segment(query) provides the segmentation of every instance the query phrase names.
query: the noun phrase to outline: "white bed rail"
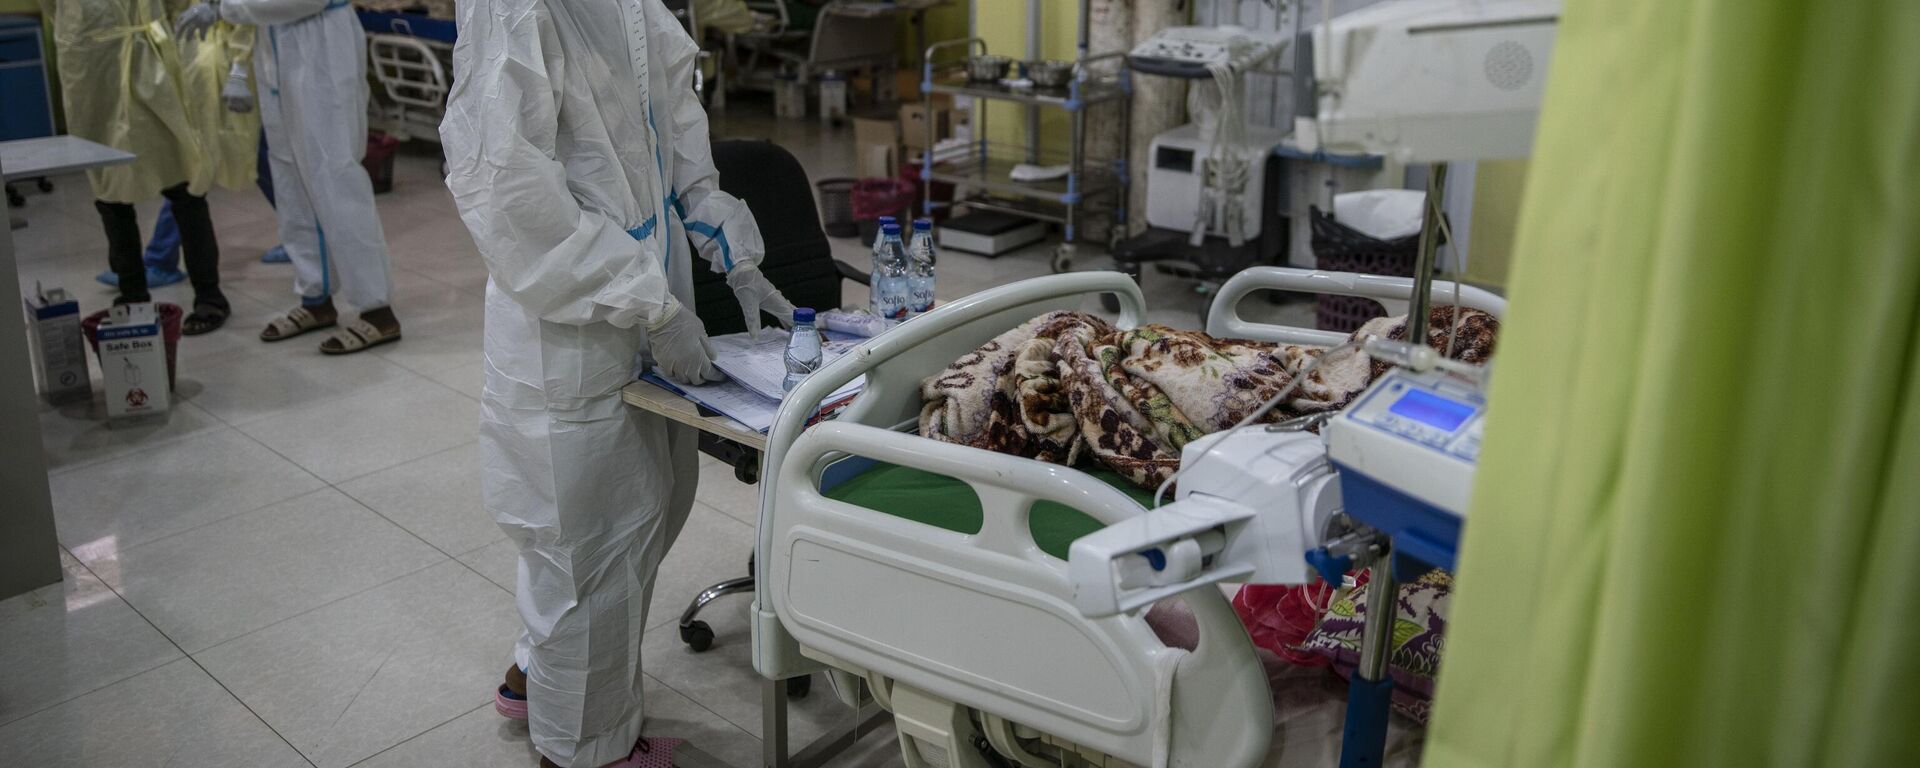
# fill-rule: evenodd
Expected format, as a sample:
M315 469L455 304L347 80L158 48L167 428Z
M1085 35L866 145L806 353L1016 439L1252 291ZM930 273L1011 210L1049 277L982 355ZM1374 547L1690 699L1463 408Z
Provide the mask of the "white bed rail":
M1193 653L1163 648L1140 618L1120 616L1088 621L1072 608L1065 563L1039 553L1024 523L1033 498L1063 503L1108 524L1142 510L1124 494L1072 469L930 440L893 430L919 416L921 381L992 338L1046 311L1082 308L1097 295L1114 295L1120 303L1119 328L1136 327L1145 313L1138 284L1116 272L1085 272L1042 277L1001 286L947 304L867 342L799 383L775 421L764 460L757 563L759 587L753 607L754 665L760 673L775 680L821 669L783 622L789 612L815 654L871 665L870 671L907 676L913 685L982 709L1060 735L1118 747L1117 753L1144 757L1141 739L1150 735L1157 696L1170 696L1174 710L1193 714L1166 725L1176 766L1251 766L1267 750L1272 704L1247 637L1222 595L1196 595L1186 599L1201 627L1201 643ZM897 603L901 595L940 593L957 600L985 600L1003 611L1023 612L1063 638L1062 647L1101 649L1081 662L1132 665L1131 683L1109 674L1114 701L1090 705L1107 712L1048 716L1050 702L999 693L1005 685L922 660L900 661L911 648L949 645L871 639L851 644L830 637L913 630L913 619L939 609L964 618L978 606ZM829 499L818 490L819 475L830 462L850 454L959 478L979 494L986 518L978 535L959 534ZM834 589L791 582L795 574L819 580L832 568L880 569L889 579L827 579L836 584L878 587L849 605L866 606L866 616L842 612L832 620L879 622L889 614L906 621L898 626L828 629L818 611ZM862 395L833 421L802 431L813 410L796 404L816 402L862 374L868 377ZM1139 663L1171 663L1172 692L1145 690ZM1035 644L1025 638L1003 636L981 646L1002 657ZM811 593L803 607L789 603L796 590ZM892 663L876 663L875 653L897 652ZM1130 649L1123 657L1110 656L1118 644ZM946 583L967 584L967 589L947 590ZM972 659L988 668L998 659ZM978 576L1001 584L983 587ZM974 625L975 635L993 629Z
M778 469L783 463L785 453L814 414L814 408L796 404L821 402L842 386L865 374L867 378L862 394L836 418L839 422L891 428L919 416L921 381L997 335L1047 311L1078 308L1086 299L1103 295L1117 296L1121 307L1117 327L1133 328L1145 314L1144 300L1138 284L1117 272L1084 272L1048 276L1011 283L947 303L870 340L801 381L787 397L770 430L761 475L763 479L761 522L766 523L766 501L779 493ZM764 555L770 543L763 526L758 548Z
M1210 308L1206 331L1214 336L1293 344L1329 347L1345 342L1349 334L1250 321L1238 314L1241 300L1255 291L1267 290L1370 298L1381 303L1391 317L1407 313L1413 289L1412 278L1279 267L1253 267L1236 274L1219 289ZM1481 310L1498 317L1504 314L1506 303L1504 299L1486 290L1452 281L1433 281L1432 288L1433 306L1459 305Z
M1218 591L1200 591L1184 598L1197 623L1199 641L1194 652L1165 648L1138 615L1088 619L1075 608L1067 563L1041 552L1029 529L1030 509L1041 500L1065 505L1110 526L1146 512L1123 492L1072 468L936 441L877 427L835 421L811 427L792 444L778 473L782 494L762 526L779 546L761 562L779 577L763 588L786 630L808 648L954 702L1146 766L1165 748L1174 766L1245 766L1267 752L1272 720L1271 698L1245 630ZM830 464L854 456L960 479L978 495L983 515L979 531L967 535L825 497L819 484Z

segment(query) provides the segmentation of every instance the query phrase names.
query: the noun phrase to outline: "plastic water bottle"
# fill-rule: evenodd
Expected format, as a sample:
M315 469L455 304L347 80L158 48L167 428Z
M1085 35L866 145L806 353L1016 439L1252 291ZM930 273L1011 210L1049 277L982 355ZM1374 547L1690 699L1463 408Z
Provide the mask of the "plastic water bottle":
M804 378L817 370L822 364L823 340L815 325L815 311L810 308L795 308L793 315L794 324L784 358L786 373L783 384L784 391L790 391Z
M924 218L914 220L912 238L907 249L908 261L907 266L909 294L908 299L908 313L913 316L928 311L933 307L935 299L935 263L937 256L931 230L932 222Z
M909 290L907 268L907 258L899 224L884 224L880 242L875 253L875 268L871 275L871 289L873 310L876 315L885 319L904 320L908 315Z
M887 226L897 226L897 217L884 215L877 218L878 225L871 249L870 286L870 310L876 317L885 318L889 317L884 311L882 297L878 289L878 280L882 276L887 258L885 244Z

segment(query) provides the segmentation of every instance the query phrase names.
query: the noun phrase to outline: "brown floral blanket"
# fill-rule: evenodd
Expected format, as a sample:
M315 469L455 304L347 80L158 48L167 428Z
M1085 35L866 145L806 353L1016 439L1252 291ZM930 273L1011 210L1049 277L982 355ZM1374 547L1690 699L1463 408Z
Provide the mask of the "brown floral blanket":
M1318 348L1227 339L1155 325L1120 331L1094 315L1053 311L994 338L922 384L921 435L944 441L1069 465L1090 457L1142 487L1154 488L1177 469L1182 448L1193 439L1231 427L1286 386L1306 365L1326 352ZM1270 422L1343 407L1389 367L1355 348L1327 359L1310 372L1291 398L1267 415ZM1483 364L1492 353L1499 322L1481 311L1459 310L1453 358ZM1428 341L1444 350L1457 319L1454 306L1431 309ZM1353 334L1354 340L1374 336L1405 340L1405 317L1374 319Z

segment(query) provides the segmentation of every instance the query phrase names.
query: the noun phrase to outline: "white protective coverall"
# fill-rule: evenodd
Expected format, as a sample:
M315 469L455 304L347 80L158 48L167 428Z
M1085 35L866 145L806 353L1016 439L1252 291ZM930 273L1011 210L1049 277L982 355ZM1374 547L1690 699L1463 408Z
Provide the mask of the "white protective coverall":
M259 26L253 57L261 123L266 134L281 241L295 267L295 290L309 304L338 292L341 299L363 312L390 305L390 260L369 177L360 163L366 151L368 86L366 76L365 31L346 0L223 0L218 6L222 20Z
M526 628L515 655L528 674L529 728L536 749L560 765L592 768L625 758L642 734L640 645L655 573L690 512L698 476L694 430L624 406L618 393L633 377L635 358L646 346L645 330L676 312L692 312L692 264L687 230L715 271L758 262L765 249L751 213L741 201L717 189L705 113L691 88L697 48L659 0L494 0L459 5L454 89L440 130L448 161L448 186L491 273L486 302L481 443L484 505L520 547L516 600Z

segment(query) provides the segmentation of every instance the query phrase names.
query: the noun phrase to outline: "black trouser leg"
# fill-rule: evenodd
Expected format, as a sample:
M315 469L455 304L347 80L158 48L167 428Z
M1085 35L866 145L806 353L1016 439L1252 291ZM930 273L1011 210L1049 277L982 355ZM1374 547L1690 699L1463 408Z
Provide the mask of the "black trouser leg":
M135 209L132 204L95 200L95 206L101 218L108 243L108 257L110 269L119 277L120 303L151 301L143 258L144 247Z
M229 304L219 285L219 252L217 241L206 198L188 193L186 183L163 190L163 194L171 204L174 216L180 232L183 260L195 294L194 305L211 305L224 310L229 309Z

